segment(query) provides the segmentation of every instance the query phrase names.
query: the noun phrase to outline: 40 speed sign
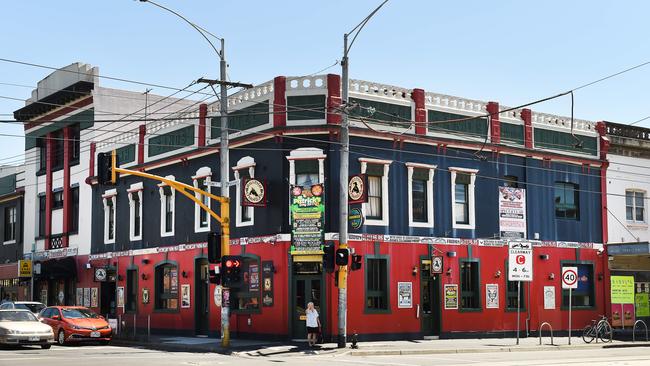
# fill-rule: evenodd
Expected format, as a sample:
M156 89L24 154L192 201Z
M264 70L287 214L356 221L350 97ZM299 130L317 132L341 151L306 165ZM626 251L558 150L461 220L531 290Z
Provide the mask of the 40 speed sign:
M562 289L577 289L578 285L578 280L577 267L562 267Z

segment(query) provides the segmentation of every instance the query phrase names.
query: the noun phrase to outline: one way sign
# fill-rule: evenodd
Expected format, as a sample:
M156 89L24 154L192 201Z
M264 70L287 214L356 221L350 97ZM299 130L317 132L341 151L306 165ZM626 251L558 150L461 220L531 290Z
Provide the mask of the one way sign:
M529 282L533 280L532 251L532 244L529 242L521 242L513 241L509 243L508 279L510 281L524 281Z

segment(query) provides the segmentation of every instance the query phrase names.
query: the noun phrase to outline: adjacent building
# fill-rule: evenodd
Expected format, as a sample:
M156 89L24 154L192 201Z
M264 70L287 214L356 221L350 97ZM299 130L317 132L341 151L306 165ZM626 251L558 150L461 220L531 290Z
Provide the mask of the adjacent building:
M31 298L29 276L20 277L19 260L23 258L23 221L24 199L24 166L2 166L0 170L0 268L0 300L6 299L15 300L26 300Z

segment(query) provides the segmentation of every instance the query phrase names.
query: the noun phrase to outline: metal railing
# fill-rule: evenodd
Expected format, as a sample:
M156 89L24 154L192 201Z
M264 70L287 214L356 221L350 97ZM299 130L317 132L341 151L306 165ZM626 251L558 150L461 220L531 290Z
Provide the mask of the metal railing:
M117 337L127 339L144 339L149 340L151 335L151 315L143 316L139 316L136 314L127 313L118 315L118 324Z
M540 325L539 330L539 345L542 345L542 331L545 325L547 325L550 331L551 345L554 345L553 336L553 329L550 323L546 322L544 322Z
M649 339L648 338L648 328L645 322L644 321L639 319L639 320L636 321L633 326L633 342L635 342L635 337L637 324L642 324L645 330L645 337L646 343Z

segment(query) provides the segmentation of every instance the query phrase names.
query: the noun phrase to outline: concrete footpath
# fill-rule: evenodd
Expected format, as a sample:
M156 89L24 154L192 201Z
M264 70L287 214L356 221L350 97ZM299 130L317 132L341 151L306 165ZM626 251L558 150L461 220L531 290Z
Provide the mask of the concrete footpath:
M335 343L322 344L310 349L304 342L271 342L263 340L254 340L232 339L230 347L226 349L222 347L218 338L153 336L148 340L125 340L115 339L111 344L116 346L139 347L174 352L212 353L231 354L246 357L267 357L301 355L309 354L363 356L396 355L470 353L545 351L581 349L635 347L650 347L650 342L613 341L609 343L584 343L582 339L577 337L572 338L572 345L568 345L568 337L554 338L554 344L550 345L550 337L543 338L543 344L539 346L539 338L532 337L520 339L520 344L516 346L516 338L455 339L397 341L360 342L357 349L350 349L351 343L344 349L339 349Z

